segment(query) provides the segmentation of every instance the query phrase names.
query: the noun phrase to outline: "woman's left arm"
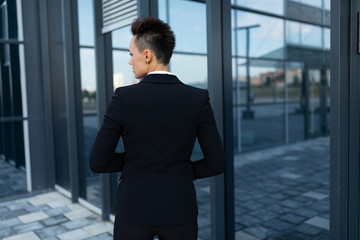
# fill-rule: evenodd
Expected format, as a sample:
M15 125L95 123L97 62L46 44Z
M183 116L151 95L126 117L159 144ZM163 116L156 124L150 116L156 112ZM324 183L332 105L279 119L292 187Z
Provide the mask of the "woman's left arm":
M103 122L101 128L98 132L94 143L91 152L89 159L90 167L93 172L102 173L109 173L118 172L122 171L124 165L125 159L125 153L115 153L116 148L119 140L123 132L123 128L121 124L121 106L119 96L119 89L117 89L108 108L104 117Z

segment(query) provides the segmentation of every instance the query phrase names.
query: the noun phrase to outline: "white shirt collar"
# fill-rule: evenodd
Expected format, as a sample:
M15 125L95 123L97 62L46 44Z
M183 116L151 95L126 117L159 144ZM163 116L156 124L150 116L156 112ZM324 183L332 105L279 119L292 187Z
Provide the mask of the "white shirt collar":
M167 71L153 71L149 73L148 74L148 75L153 74L163 74L174 75L176 75L172 73Z

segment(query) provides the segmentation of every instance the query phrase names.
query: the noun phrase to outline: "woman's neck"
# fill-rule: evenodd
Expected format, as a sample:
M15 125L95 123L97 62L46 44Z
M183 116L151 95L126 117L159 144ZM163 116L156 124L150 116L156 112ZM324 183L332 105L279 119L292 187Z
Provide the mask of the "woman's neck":
M165 71L169 72L169 68L168 65L158 64L150 64L149 69L148 67L148 72L146 73L149 73L155 71Z

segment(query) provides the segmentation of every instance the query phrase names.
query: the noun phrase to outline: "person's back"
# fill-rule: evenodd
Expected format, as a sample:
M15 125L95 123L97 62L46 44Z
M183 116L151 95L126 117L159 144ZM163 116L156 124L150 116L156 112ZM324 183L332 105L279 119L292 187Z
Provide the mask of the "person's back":
M174 75L168 72L168 65L175 43L174 37L167 24L153 18L136 19L132 26L134 37L130 44L130 53L132 57L130 61L136 78L143 78L139 84L116 89L103 120L103 124L97 135L90 157L90 166L94 172L122 172L121 180L119 184L117 193L116 216L114 230L114 239L149 239L158 234L160 240L173 239L197 239L197 205L195 189L193 181L199 178L214 176L222 173L224 169L224 156L221 140L217 130L207 90L198 89L184 84ZM197 137L204 155L203 159L193 162L189 160ZM123 138L125 153L114 153L120 137ZM160 46L166 47L161 50Z

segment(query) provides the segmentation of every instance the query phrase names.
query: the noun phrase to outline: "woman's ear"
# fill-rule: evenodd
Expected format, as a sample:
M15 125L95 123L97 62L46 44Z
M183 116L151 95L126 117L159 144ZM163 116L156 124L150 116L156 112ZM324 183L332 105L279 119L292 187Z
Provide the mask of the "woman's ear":
M150 63L151 59L152 61L153 56L151 50L147 49L145 49L144 52L145 57L145 61L147 64Z

